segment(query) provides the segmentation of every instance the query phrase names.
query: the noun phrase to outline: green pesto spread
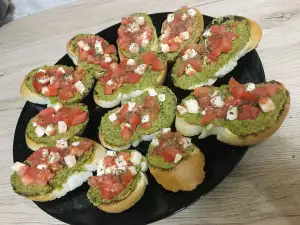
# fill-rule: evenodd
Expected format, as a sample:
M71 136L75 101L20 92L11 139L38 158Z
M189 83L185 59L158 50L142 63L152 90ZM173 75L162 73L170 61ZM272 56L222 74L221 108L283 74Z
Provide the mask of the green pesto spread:
M36 127L33 126L33 118L30 120L27 126L25 133L30 139L39 143L41 143L49 146L50 145L56 145L56 141L59 139L65 138L69 139L74 136L77 135L81 135L85 129L87 125L88 121L88 116L86 120L84 123L69 127L66 133L62 134L58 134L51 136L47 136L39 137L37 136L35 131ZM78 106L88 113L88 107L82 104L78 104L73 107Z
M152 39L151 39L146 47L141 47L139 53L132 53L128 50L129 51L125 51L121 49L117 39L117 43L119 51L119 55L124 55L124 58L132 58L134 59L139 58L139 55L144 52L151 51L149 50L156 51L157 49L158 43L157 32L156 34L156 29L153 24L151 19L147 14L143 13L135 13L130 15L129 14L129 18L131 16L140 17L144 17L145 21L146 24L151 27L153 31L152 34ZM121 26L123 26L122 24Z
M225 127L235 134L242 137L248 135L257 134L262 131L275 125L279 116L280 116L286 102L288 98L287 93L284 89L281 89L271 97L276 109L269 112L265 112L261 111L257 118L254 120L238 120L238 119L230 121L225 119L216 119L210 123L219 126ZM203 116L201 113L203 109L199 109L199 113L196 114L186 113L182 115L177 111L176 116L181 117L189 123L197 125L201 125L201 120ZM221 89L217 89L222 91L220 92L225 94L230 95L230 93L228 89L228 85L224 85ZM184 99L183 102L188 99L194 98L193 93L191 95ZM263 85L256 85L256 87L260 87Z
M181 77L177 77L177 72L179 67L183 61L180 57L175 64L172 70L172 78L175 85L183 89L188 89L196 84L207 83L209 79L216 79L217 77L215 76L216 72L220 70L224 65L228 63L231 59L235 58L236 54L243 49L247 42L249 41L251 28L247 19L242 19L238 17L240 19L238 25L235 27L231 28L234 33L238 34L238 38L232 41L232 50L228 53L223 53L218 57L217 62L209 64L202 63L202 72L197 72L195 76L189 76L184 73ZM217 24L226 25L228 26L235 21L237 21L236 17L224 17L228 20L221 20L225 18L221 16L221 18L213 20L213 25Z
M89 68L89 67L84 68L85 72L85 75L83 80L81 80L81 81L85 87L85 90L83 94L76 92L72 98L68 100L62 100L57 96L51 96L47 97L45 96L41 93L36 92L35 88L33 86L33 79L34 75L38 72L39 69L56 68L62 67L65 68L71 68L63 65L59 65L51 66L44 65L33 70L28 74L26 75L25 80L25 84L28 89L32 92L49 99L51 104L61 103L65 105L69 105L80 102L83 99L87 96L89 92L92 88L94 84L94 80L95 72L94 70Z
M70 175L77 173L86 171L85 167L83 167L87 164L91 163L93 160L96 149L93 144L89 151L87 151L79 158L78 158L75 166L71 168L65 165L63 167L55 176L46 186L42 186L35 184L27 185L27 186L22 183L20 178L15 171L11 177L11 183L14 190L17 193L24 196L31 196L44 195L48 194L54 190L55 189L60 189L62 188L64 183L66 182ZM75 137L67 141L70 146L72 142L80 141L81 137ZM30 163L25 161L24 163L30 166ZM50 146L54 146L52 145L47 145Z
M120 107L112 110L107 113L102 117L100 126L99 131L104 137L105 142L111 145L116 146L122 146L127 145L134 142L134 141L139 140L142 135L148 135L160 131L161 128L168 127L172 125L174 119L176 107L177 99L173 92L166 87L162 86L154 89L159 94L165 94L167 99L163 102L160 102L160 111L157 120L152 121L152 127L146 130L138 126L131 138L128 142L124 141L121 136L121 126L119 125L113 126L112 122L108 119L109 115L118 111ZM139 104L143 103L144 99L148 94L148 92L144 92L144 93L130 100Z
M104 199L101 197L101 193L98 187L90 187L90 188L87 194L88 199L90 200L93 205L97 207L98 206L101 204L106 204L111 203L116 201L120 201L126 198L136 189L137 184L141 178L142 179L143 179L140 173L137 173L137 174L131 182L120 194L109 200L108 199Z

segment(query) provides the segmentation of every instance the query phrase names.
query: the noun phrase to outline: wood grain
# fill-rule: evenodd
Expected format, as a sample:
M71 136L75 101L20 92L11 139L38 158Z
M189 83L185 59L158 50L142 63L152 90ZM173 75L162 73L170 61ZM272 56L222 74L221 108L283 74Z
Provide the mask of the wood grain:
M268 80L275 79L279 80L286 84L291 94L292 104L288 118L278 132L262 144L252 147L235 170L217 188L202 199L181 212L154 224L161 225L171 224L234 225L244 224L253 225L300 225L300 149L299 145L300 121L300 87L299 73L300 69L300 0L253 0L249 1L229 0L195 0L185 1L153 0L149 1L131 0L80 0L16 20L0 28L0 87L1 91L0 100L0 119L1 123L0 136L1 149L0 166L0 224L63 224L39 209L31 202L14 194L10 186L9 179L11 172L9 168L12 162L12 145L15 126L24 102L19 96L19 87L25 74L35 67L44 64L52 64L65 54L64 46L68 39L79 32L97 32L119 21L122 16L135 12L144 11L149 13L171 11L185 4L198 7L203 14L214 16L229 14L239 14L256 20L261 26L263 30L263 38L258 49Z

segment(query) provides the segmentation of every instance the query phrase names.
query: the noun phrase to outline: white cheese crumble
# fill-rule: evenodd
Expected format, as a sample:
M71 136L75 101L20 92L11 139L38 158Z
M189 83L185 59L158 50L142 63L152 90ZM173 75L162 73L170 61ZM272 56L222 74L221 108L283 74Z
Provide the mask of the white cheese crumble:
M76 164L76 157L73 155L68 155L64 157L64 160L67 166L70 168L74 167Z
M154 137L151 142L151 144L153 147L157 147L159 145L159 141L157 137Z
M68 143L66 138L61 138L63 139L58 139L56 142L56 147L63 149L68 148Z
M189 33L188 31L184 31L186 32L182 32L179 36L182 40L188 40L190 38Z
M32 122L32 126L35 127L39 126L38 125L36 122Z
M188 112L187 108L184 107L180 105L177 105L177 109L180 114L182 115Z
M148 165L147 161L142 161L141 164L141 170L142 172L146 172L148 169Z
M26 165L24 164L19 162L15 162L11 167L11 169L17 172L18 172Z
M141 43L141 46L144 47L148 46L149 42L149 40L147 39L143 39Z
M66 123L64 122L66 121L58 121L58 133L61 134L66 133L68 128Z
M139 45L135 43L131 43L129 47L129 51L132 53L139 53L140 47L139 49Z
M210 29L209 29L205 30L205 31L202 35L202 36L207 37L211 36L211 32Z
M84 48L85 44L83 40L81 40L77 42L77 44L80 48Z
M255 89L255 84L253 83L247 83L246 86L246 91L250 92L251 91Z
M137 17L135 21L135 23L141 26L142 25L144 25L145 21L144 17L140 16L142 17Z
M143 123L146 123L150 121L150 119L149 115L143 115L141 119L142 124Z
M131 33L134 33L139 31L140 29L139 25L134 22L130 24L128 24L128 26L127 31Z
M238 115L238 109L239 108L233 106L229 107L229 108L227 112L226 119L229 120L233 120L237 119Z
M95 50L97 55L102 55L104 53L103 48L101 42L101 41L96 40L95 46Z
M43 164L39 164L37 167L37 169L42 170L43 170L47 168L47 165Z
M38 126L37 126L35 130L36 135L39 137L40 137L44 136L45 132L45 128Z
M171 128L162 128L162 133L166 133L171 131Z
M167 44L161 43L163 44L160 44L161 49L163 53L166 53L170 51L169 45Z
M191 138L184 137L182 138L180 143L182 144L184 149L185 149L191 146L192 145Z
M79 93L84 94L85 90L85 87L83 83L79 80L74 84L74 85L78 91Z
M188 15L185 13L181 16L181 20L185 21L187 19Z
M131 111L129 112L133 111L136 105L136 102L128 102L128 111Z
M108 80L106 83L106 84L111 85L113 85L113 81L112 80Z
M178 162L182 159L182 155L180 154L176 154L174 159L174 163L177 163Z
M65 71L63 67L59 67L58 70L59 71L64 74L65 74Z
M45 73L46 71L47 70L41 69L39 69L38 72Z
M73 146L79 146L80 142L78 140L77 142L73 142L72 145Z
M191 76L195 75L197 71L189 64L186 66L185 73L190 76Z
M141 75L144 74L147 68L147 65L145 64L141 64L133 71L136 73Z
M133 151L131 154L131 156L130 161L135 165L139 165L141 163L142 157L141 153L137 151Z
M156 93L155 89L152 88L148 90L149 97L150 96L157 96L157 91Z
M51 124L47 125L47 126L45 130L45 134L48 136L51 136L55 130L54 126Z
M187 12L189 16L194 17L196 15L196 11L193 9L188 9Z
M175 20L173 19L175 18L173 13L169 14L167 16L167 22L170 23Z
M48 93L49 89L48 87L42 87L41 93L45 95L46 94Z
M113 113L108 117L111 122L113 122L117 120L117 117L115 113Z
M128 169L132 174L134 177L137 173L137 171L136 168L133 166L129 166Z
M160 94L158 95L158 99L160 102L164 102L166 98L165 94Z
M50 80L51 79L47 76L45 76L38 79L38 81L39 83L44 84L48 83Z
M214 107L221 108L224 106L224 102L221 96L219 95L217 95L211 99L211 102Z
M130 66L134 66L136 63L134 59L128 59L126 64Z
M196 99L188 99L190 100L186 100L184 103L187 108L187 111L190 113L198 113L199 107L198 103Z
M264 98L260 100L259 99L259 104L263 112L267 112L275 110L275 106L271 98L267 97Z
M108 150L107 149L106 155L114 157L115 155L116 157L116 151Z
M49 153L48 149L43 149L42 152L42 156L43 158L47 157Z
M112 59L109 55L104 57L104 62L108 63L112 62Z

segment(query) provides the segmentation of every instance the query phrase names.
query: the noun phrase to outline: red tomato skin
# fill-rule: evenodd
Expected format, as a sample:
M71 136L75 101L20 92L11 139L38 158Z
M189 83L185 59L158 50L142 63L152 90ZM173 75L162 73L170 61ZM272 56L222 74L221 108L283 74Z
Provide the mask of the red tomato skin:
M152 127L152 123L149 121L149 122L144 123L140 126L144 129L150 129Z
M71 125L74 126L76 126L77 125L85 122L87 118L87 114L86 112L82 112L82 113L75 116L74 117L74 118Z
M130 129L128 127L124 126L121 132L121 136L123 140L128 141L129 141L132 135L132 133Z
M60 89L59 92L59 98L64 101L71 99L74 95L72 91L67 89Z
M143 62L147 65L149 65L153 64L153 62L157 60L157 57L155 53L150 51L148 52L146 52L141 55L141 58Z
M130 83L138 83L140 81L141 77L141 75L134 73L130 73L132 74L128 74L127 77L127 82Z
M163 148L160 154L161 154L164 159L165 162L170 162L168 163L174 162L174 160L176 156L176 154L180 154L182 152L174 147L166 146L168 147Z
M202 117L201 122L202 125L206 125L208 124L215 119L216 119L217 116L216 113L214 113L211 107L207 107L209 108L206 108L205 115Z
M104 166L106 167L110 167L116 165L115 158L116 157L110 156L105 156L104 160L103 161Z
M194 91L194 95L197 97L208 96L208 94L210 90L210 88L208 87L198 87L200 88L196 88Z
M144 107L147 108L153 108L155 105L156 101L156 97L154 96L145 96L144 103Z
M155 60L152 64L152 70L156 71L160 71L164 69L165 67L165 65L159 60Z
M136 114L138 113L133 113L132 115L128 120L128 121L131 125L132 126L136 126L140 124L141 123L141 119L140 115Z
M111 54L116 53L116 49L114 45L110 45L104 49L104 53L107 54Z
M111 85L105 84L104 89L104 94L107 95L112 95L113 91L113 86Z
M256 107L251 105L243 104L240 109L239 112L238 119L241 120L255 120L258 116L261 111L260 108Z
M171 52L175 52L179 50L180 46L180 44L176 43L174 43L170 45L169 50Z

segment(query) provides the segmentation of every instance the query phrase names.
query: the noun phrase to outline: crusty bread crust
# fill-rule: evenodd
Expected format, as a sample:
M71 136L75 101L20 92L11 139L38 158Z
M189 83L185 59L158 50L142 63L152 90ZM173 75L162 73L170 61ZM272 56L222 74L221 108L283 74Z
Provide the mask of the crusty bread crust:
M33 103L40 104L44 105L49 103L49 102L48 98L42 96L36 93L29 90L25 83L25 80L23 80L23 81L20 88L20 94L23 99L29 101Z
M66 50L68 55L72 60L75 66L76 65L77 67L78 63L78 58L79 58L78 54L74 51L72 51L71 44L71 43L73 39L73 38L69 40L66 46Z
M273 134L279 129L286 117L289 111L290 107L290 94L281 83L287 94L288 99L284 105L275 125L255 135L249 135L245 137L240 137L234 134L228 129L223 127L219 127L215 126L210 134L215 134L218 140L231 145L237 146L241 146L254 145L259 143L263 141L269 137ZM176 116L175 126L177 131L181 133L186 136L193 136L198 135L201 131L202 127L198 125L194 125L187 122L181 117Z
M151 173L159 184L163 186L167 190L175 192L182 191L190 191L195 189L198 185L202 183L205 177L205 173L203 169L205 164L204 156L198 148L195 148L195 150L189 154L188 158L181 161L178 165L173 168L169 170L165 170L154 167L149 164L149 168Z
M144 194L147 184L147 182L144 177L147 175L141 174L141 177L137 184L136 189L126 198L120 201L114 202L107 204L101 204L97 207L100 209L108 213L119 213L124 211L130 208L134 205L141 199Z

